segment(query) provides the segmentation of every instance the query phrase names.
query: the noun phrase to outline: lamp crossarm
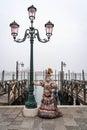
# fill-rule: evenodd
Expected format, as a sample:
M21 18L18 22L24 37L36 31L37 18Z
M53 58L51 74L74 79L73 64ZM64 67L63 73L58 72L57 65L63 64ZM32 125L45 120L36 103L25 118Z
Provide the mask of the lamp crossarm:
M38 41L40 41L42 43L47 43L49 41L49 37L48 39L41 39L39 33L38 29L35 29L36 33L35 34L37 37Z
M26 29L23 39L18 39L14 38L14 41L18 43L21 43L25 41L27 37L29 38L31 34L31 33L35 35L33 36L37 36L38 41L42 43L47 43L50 39L51 38L45 39L41 39L39 33L38 29L34 29L34 32L31 32L31 29Z
M15 42L20 43L24 42L25 41L27 36L29 36L29 32L28 34L29 30L30 29L26 29L24 36L24 38L22 39L14 39Z

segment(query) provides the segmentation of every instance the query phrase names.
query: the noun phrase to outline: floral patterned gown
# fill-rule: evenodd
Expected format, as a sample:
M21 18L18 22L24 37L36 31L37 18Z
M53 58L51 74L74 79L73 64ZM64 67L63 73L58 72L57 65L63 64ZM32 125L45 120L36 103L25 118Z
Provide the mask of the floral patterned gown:
M44 87L43 97L42 98L40 108L39 106L38 116L44 118L49 118L50 119L59 117L63 115L59 110L57 106L56 100L52 91L52 89L54 89L56 85L56 83L55 83L51 80L52 81L47 81L49 82L45 81L41 82L41 86Z

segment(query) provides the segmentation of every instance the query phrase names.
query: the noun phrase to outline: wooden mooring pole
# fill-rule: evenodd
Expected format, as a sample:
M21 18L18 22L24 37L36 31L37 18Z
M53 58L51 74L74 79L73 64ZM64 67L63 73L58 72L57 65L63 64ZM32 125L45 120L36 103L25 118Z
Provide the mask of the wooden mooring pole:
M18 60L16 63L16 79L18 82Z
M3 69L2 74L2 82L4 82L5 71Z

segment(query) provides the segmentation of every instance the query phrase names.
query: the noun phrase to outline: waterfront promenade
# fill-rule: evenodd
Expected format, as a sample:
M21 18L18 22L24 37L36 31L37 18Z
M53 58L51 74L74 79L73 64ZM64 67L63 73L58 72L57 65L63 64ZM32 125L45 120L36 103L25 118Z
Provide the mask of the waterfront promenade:
M63 117L58 118L54 119L44 119L37 117L39 116L33 117L24 117L22 111L24 106L0 106L0 130L87 130L87 106L59 106L59 108L63 113L64 114Z

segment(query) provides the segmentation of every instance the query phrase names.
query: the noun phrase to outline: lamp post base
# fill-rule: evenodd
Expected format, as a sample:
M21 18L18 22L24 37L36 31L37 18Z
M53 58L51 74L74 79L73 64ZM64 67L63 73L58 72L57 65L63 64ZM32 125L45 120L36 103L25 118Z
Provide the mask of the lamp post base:
M30 109L29 109L24 106L23 113L24 116L27 117L33 117L37 116L38 112L38 108Z
M37 108L37 104L35 98L33 94L29 94L28 99L25 103L26 108L31 109Z

